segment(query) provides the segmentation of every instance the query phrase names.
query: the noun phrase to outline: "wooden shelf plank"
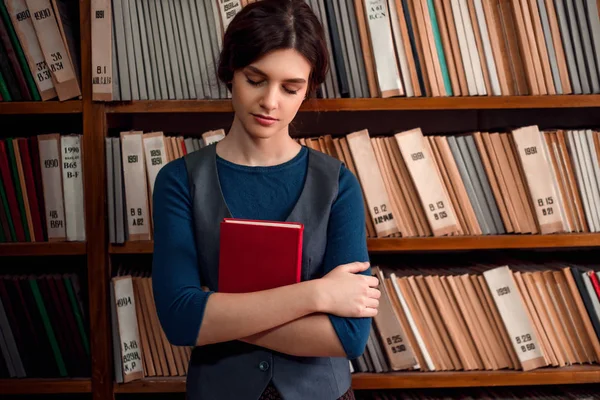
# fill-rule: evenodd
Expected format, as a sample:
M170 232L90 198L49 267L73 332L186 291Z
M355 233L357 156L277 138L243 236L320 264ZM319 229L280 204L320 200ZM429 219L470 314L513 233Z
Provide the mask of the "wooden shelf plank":
M119 244L109 244L109 254L153 254L153 241L128 241L121 245Z
M118 384L114 383L114 393L178 393L186 391L186 381L185 377L175 377L171 378L148 378L127 383Z
M24 394L47 394L58 393L62 394L67 393L91 393L91 379L87 378L75 379L45 379L26 378L22 379L0 379L0 391L3 395Z
M371 98L317 99L306 100L299 111L364 111L387 110L437 110L460 109L512 109L600 107L600 95L556 95L554 96L486 96L426 98ZM150 100L146 101L118 102L107 103L106 113L163 113L176 112L183 113L206 112L233 112L230 100Z
M370 253L387 253L417 251L441 251L464 250L515 249L560 248L600 247L600 234L586 234L579 234L527 235L505 235L483 236L451 237L405 238L388 238L368 239L368 248ZM127 242L123 245L111 244L108 252L112 254L151 254L153 250L153 241L141 241L139 242Z
M413 251L437 251L460 250L484 250L556 248L572 248L595 247L600 246L600 234L586 233L584 234L562 234L540 235L501 235L479 236L433 237L421 238L381 238L368 240L368 248L371 253L387 253Z
M352 387L356 390L381 389L437 388L478 387L501 386L554 385L565 384L600 383L600 367L587 365L558 368L544 368L527 372L517 371L471 371L449 372L413 372L381 374L358 373L353 375Z
M63 255L86 255L86 242L36 242L34 243L4 243L0 244L0 256L40 256Z
M173 113L171 112L188 113L215 112L232 112L233 110L230 100L149 100L145 101L117 102L106 103L106 113Z
M83 108L82 101L78 100L72 100L63 102L55 101L49 101L43 102L39 101L31 102L0 102L0 114L65 114L82 113Z
M364 373L353 374L352 381L352 387L356 390L424 388L446 388L469 387L546 385L593 383L600 383L600 366L591 366L587 365L558 368L545 368L527 372L517 371L419 372L404 372L380 374ZM185 378L171 378L147 379L123 384L115 384L114 393L164 393L185 392Z

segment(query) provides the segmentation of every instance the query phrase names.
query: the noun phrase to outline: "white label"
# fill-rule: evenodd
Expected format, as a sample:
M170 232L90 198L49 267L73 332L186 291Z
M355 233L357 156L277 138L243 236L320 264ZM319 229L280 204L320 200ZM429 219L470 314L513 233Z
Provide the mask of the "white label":
M551 166L548 160L543 145L542 138L537 126L531 126L513 130L512 134L531 195L537 218L540 226L556 223L562 223L559 201L560 201L556 194L551 174ZM552 233L549 231L544 231L541 233Z
M116 309L119 327L123 372L125 376L138 372L143 372L143 367L139 334L136 312L133 286L131 277L122 278L117 279L113 279Z
M364 130L347 135L347 142L354 161L358 176L363 189L370 214L373 219L374 227L379 237L398 232L398 227L390 205L389 197L384 184L382 175L378 165L370 139L369 134L367 130Z
M411 175L420 198L431 228L435 231L449 227L456 226L456 220L448 199L445 194L442 181L437 171L428 147L424 143L425 139L422 134L421 130L417 128L409 131L399 133L395 135L396 141Z
M505 326L509 334L511 342L520 361L523 362L544 356L538 340L535 334L534 328L528 316L520 294L508 266L504 266L485 271L483 274Z
M365 3L365 12L369 29L377 75L379 87L381 92L393 90L402 90L402 85L396 60L396 53L393 44L389 12L386 0L367 0Z
M203 135L203 139L205 144L205 146L215 143L223 139L225 137L225 133L220 130L215 132L211 132L207 135Z
M61 141L63 189L66 219L67 236L68 240L85 241L85 221L82 167L81 146L81 135L62 135Z
M75 76L63 38L59 29L55 13L49 0L27 0L27 2L35 30L45 59L49 69L59 83L66 82L75 78Z
M40 162L44 195L48 239L64 239L66 236L66 228L64 210L64 206L61 179L61 157L59 153L59 146L58 139L45 139L39 141L39 148Z
M238 12L242 9L241 5L240 0L217 0L220 13L222 20L224 32L228 26Z
M146 168L149 182L150 192L150 196L152 199L153 190L156 177L161 168L165 165L167 159L165 146L164 135L161 133L160 135L152 136L144 136L143 139L144 148L146 163Z
M92 64L92 77L93 93L112 94L112 41L111 0L91 0L91 6Z
M149 226L147 204L147 195L145 171L143 147L142 142L142 132L139 133L122 135L121 139L122 151L122 158L126 197L126 210L128 221L129 235L148 235L150 231Z
M52 89L54 86L52 82L50 70L48 68L43 54L32 22L30 13L24 0L5 0L6 5L20 42L24 52L29 55L28 59L33 76L36 81L41 92Z

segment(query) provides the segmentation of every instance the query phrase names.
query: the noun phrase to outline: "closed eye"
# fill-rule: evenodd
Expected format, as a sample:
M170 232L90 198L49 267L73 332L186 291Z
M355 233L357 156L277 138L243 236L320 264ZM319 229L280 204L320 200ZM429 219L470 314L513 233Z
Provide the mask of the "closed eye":
M253 86L257 87L261 85L266 82L266 80L262 80L258 81L253 80L246 76L246 78L247 82ZM299 89L294 90L292 89L286 88L288 87L283 86L283 90L287 93L292 95L296 95Z
M265 82L264 80L262 81L257 81L251 80L251 79L247 77L247 82L254 86L258 86Z

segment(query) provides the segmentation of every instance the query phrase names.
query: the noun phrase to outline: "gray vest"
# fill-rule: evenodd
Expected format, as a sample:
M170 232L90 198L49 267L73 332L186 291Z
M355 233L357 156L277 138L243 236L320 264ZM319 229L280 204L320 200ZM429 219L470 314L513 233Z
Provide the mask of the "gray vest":
M347 391L351 383L348 360L344 358L312 357L299 357L287 355L238 341L232 341L194 348L189 365L187 379L187 391L189 400L233 400L258 399L271 380L285 400L335 400ZM332 157L308 148L308 169L304 187L299 198L287 220L304 223L302 269L302 281L323 277L323 262L327 241L327 229L331 207L337 196L341 163ZM215 291L218 286L219 235L221 219L231 216L221 192L216 163L216 145L211 145L184 156L189 179L190 188L193 199L193 214L201 283Z

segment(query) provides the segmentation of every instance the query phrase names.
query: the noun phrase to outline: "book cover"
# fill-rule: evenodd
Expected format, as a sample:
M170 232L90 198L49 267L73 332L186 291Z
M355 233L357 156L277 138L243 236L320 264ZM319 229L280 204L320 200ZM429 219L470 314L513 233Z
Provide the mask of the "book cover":
M300 282L304 225L299 223L281 222L230 218L226 218L221 222L220 241L219 270L218 292L235 293L244 293L265 290Z

